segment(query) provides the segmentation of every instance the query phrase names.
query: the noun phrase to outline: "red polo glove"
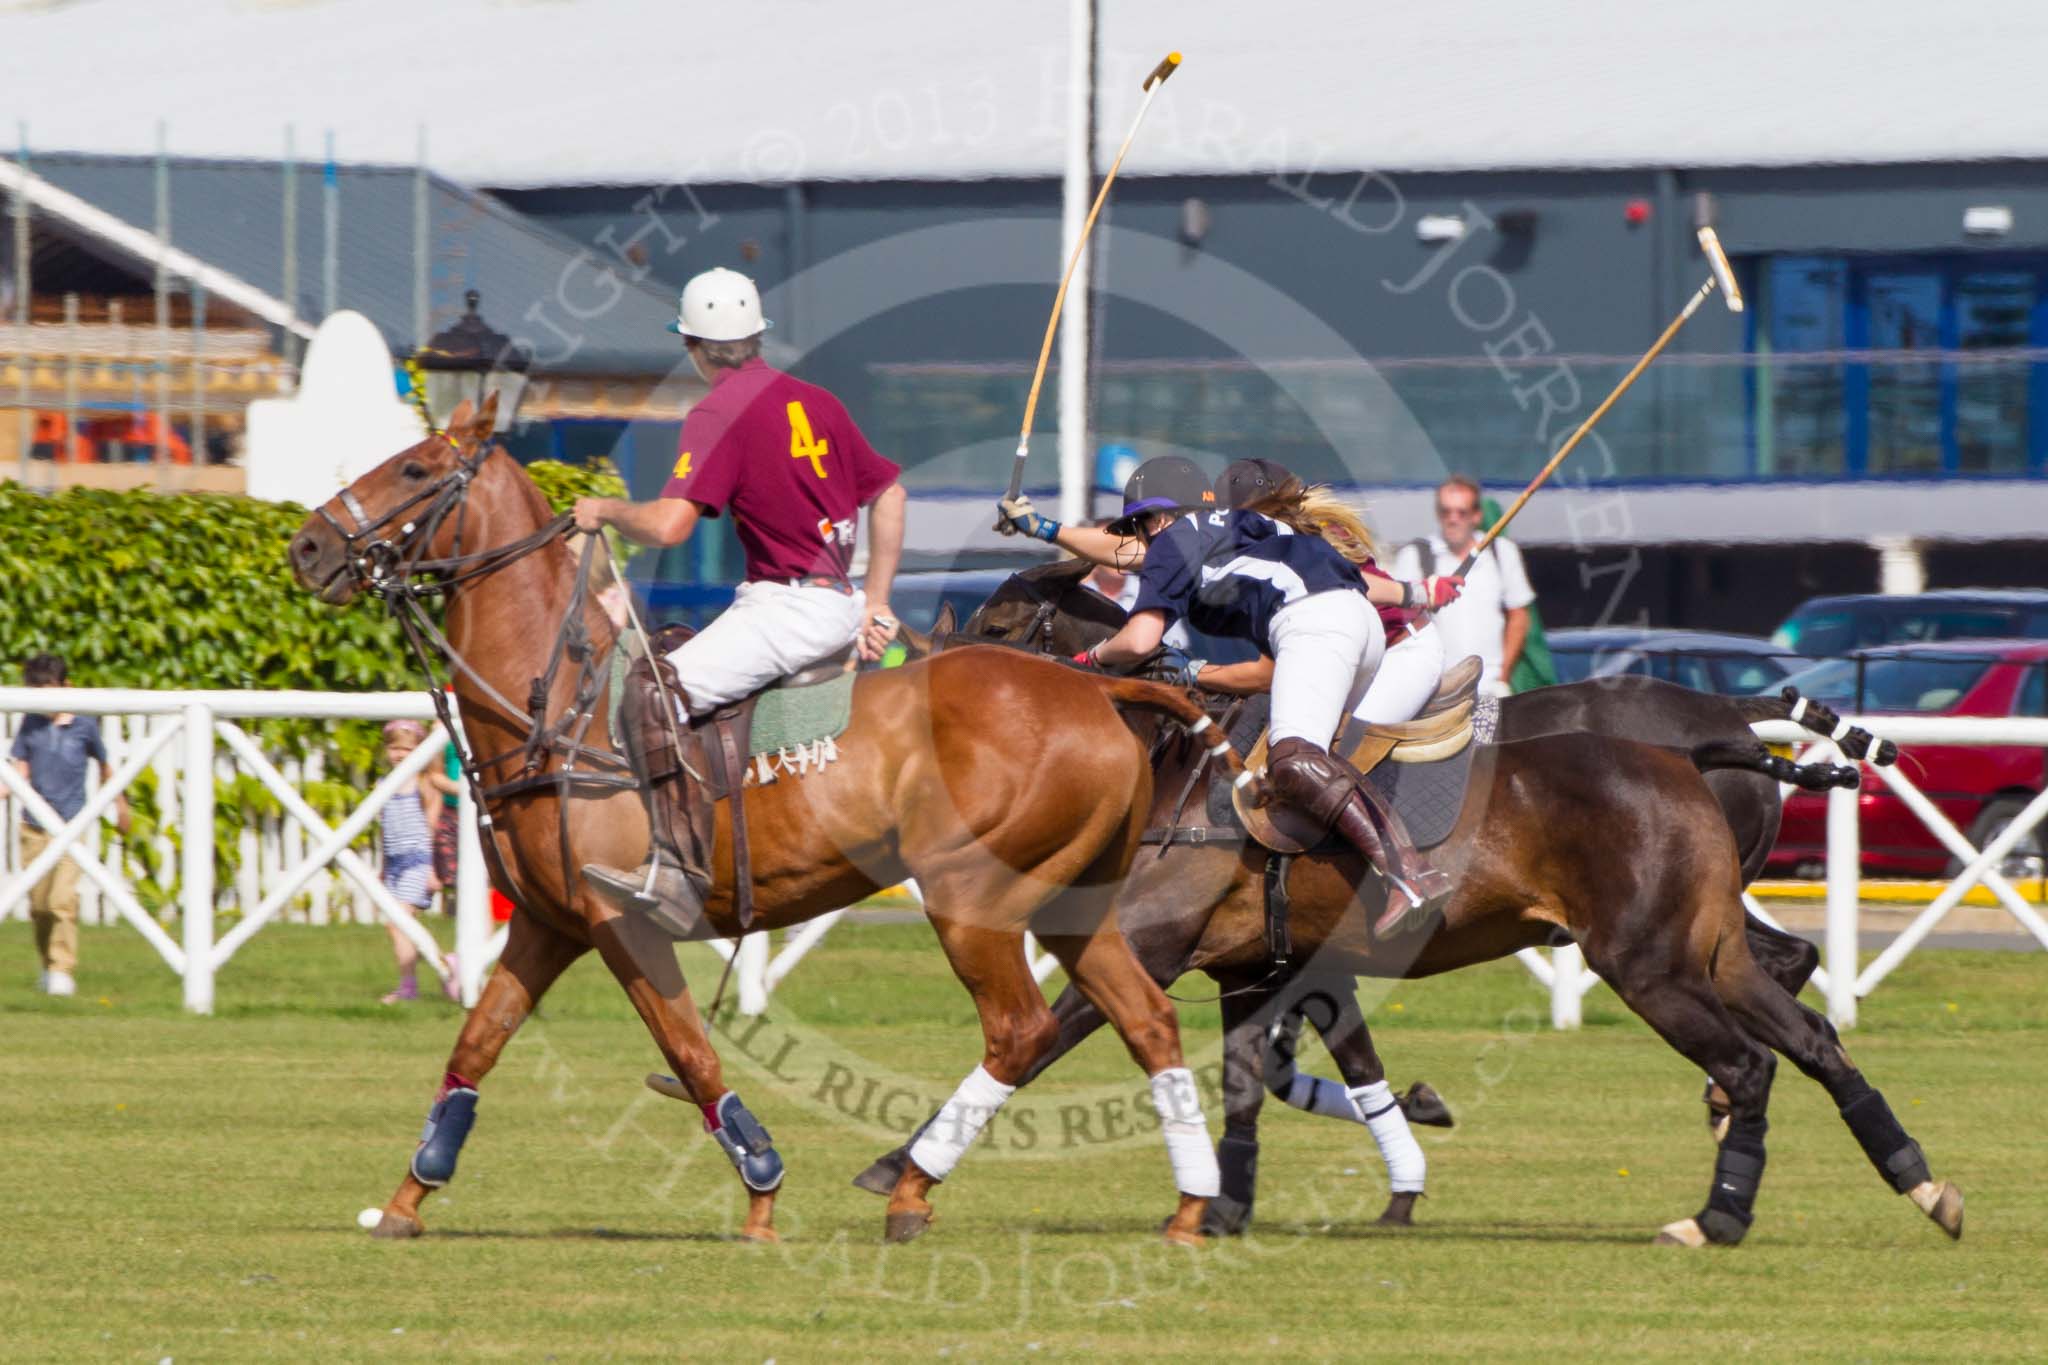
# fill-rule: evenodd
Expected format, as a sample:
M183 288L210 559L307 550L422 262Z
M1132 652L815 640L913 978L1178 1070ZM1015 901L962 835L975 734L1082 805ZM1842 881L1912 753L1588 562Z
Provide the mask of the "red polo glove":
M1437 575L1424 578L1422 585L1432 610L1440 610L1456 600L1464 587L1464 581L1461 577Z

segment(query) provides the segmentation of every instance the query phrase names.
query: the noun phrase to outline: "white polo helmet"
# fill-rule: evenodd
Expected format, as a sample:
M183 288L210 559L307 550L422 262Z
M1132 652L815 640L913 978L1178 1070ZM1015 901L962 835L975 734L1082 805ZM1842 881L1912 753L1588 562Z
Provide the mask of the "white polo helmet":
M773 325L762 317L758 288L748 276L720 266L698 274L688 281L679 300L678 319L668 327L671 332L708 341L734 341L752 337Z

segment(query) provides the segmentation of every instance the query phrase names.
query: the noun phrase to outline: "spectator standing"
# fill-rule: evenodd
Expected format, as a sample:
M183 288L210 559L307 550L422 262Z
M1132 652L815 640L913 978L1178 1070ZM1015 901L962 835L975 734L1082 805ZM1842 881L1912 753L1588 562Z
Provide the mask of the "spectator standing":
M414 783L394 794L384 807L380 824L384 886L400 903L421 911L430 906L437 886L433 864L433 838L426 812L438 809L437 774L422 772ZM383 1004L394 1005L418 1000L417 969L419 951L396 924L387 923L398 974L398 987L381 998ZM424 728L417 720L395 719L383 726L384 754L387 764L397 767L425 740ZM446 990L451 998L457 998L453 956L446 958L450 969Z
M1435 612L1436 628L1444 632L1444 657L1448 665L1473 654L1482 660L1481 691L1492 696L1506 696L1529 629L1529 610L1535 599L1519 548L1503 537L1492 542L1473 567L1456 602ZM1436 489L1436 512L1442 534L1409 542L1396 556L1393 577L1410 581L1454 573L1480 534L1482 489L1474 478L1453 474Z
M9 758L62 822L72 820L85 805L88 764L97 761L102 783L110 779L110 767L96 717L63 713L27 715L13 742ZM66 855L30 890L30 907L42 969L37 989L51 996L74 996L77 964L78 864ZM62 687L69 679L63 658L43 652L26 661L23 681L31 688ZM32 861L47 848L55 834L24 810L20 835L23 864ZM116 799L116 825L124 832L130 827L126 793Z

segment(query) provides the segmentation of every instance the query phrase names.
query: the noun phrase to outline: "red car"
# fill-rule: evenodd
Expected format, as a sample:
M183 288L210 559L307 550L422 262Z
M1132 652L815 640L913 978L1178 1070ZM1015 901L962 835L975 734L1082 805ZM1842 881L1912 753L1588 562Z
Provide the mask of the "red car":
M1947 641L1888 647L1817 663L1788 677L1785 683L1846 713L2038 718L2048 714L2048 640ZM2038 747L1914 745L1903 748L1898 767L1981 849L2048 783L2048 751ZM1859 798L1863 870L1867 873L1903 876L1953 875L1958 863L1885 783L1881 770L1865 766ZM1780 833L1768 866L1771 871L1818 875L1825 858L1826 794L1795 792L1785 800ZM2041 825L2019 844L2004 870L2008 876L2041 877L2044 841Z

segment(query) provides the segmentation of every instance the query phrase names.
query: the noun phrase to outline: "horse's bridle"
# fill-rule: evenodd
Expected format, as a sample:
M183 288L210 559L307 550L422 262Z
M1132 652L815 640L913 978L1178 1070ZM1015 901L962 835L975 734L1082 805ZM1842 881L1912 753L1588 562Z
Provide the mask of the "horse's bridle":
M425 605L436 596L452 600L454 589L481 580L563 537L573 529L574 517L565 513L518 541L466 554L462 550L467 490L496 447L481 441L471 454L459 454L455 467L374 519L349 488L333 499L356 525L350 530L323 503L315 511L342 540L344 560L318 587L322 593L344 572L354 570L356 588L382 598L406 636L476 803L482 843L495 880L522 909L534 909L510 874L494 837L491 803L551 787L557 796L563 877L572 878L576 866L570 846L568 800L574 790L609 793L639 787L624 757L584 741L618 641L616 635L601 651L594 646L584 621L589 572L598 537L587 538L569 603L543 673L532 680L525 707L505 697L451 644ZM481 759L457 727L447 698L456 672L466 674L496 710L526 737L512 749ZM570 707L557 723L546 720L547 703L565 658L578 666ZM456 518L451 553L445 558L427 559L425 549L452 511ZM518 774L487 786L484 773L512 759L520 760ZM449 666L448 682L437 675L435 655ZM551 755L563 760L554 771L545 769ZM577 769L579 758L592 767ZM395 536L384 533L397 522Z

